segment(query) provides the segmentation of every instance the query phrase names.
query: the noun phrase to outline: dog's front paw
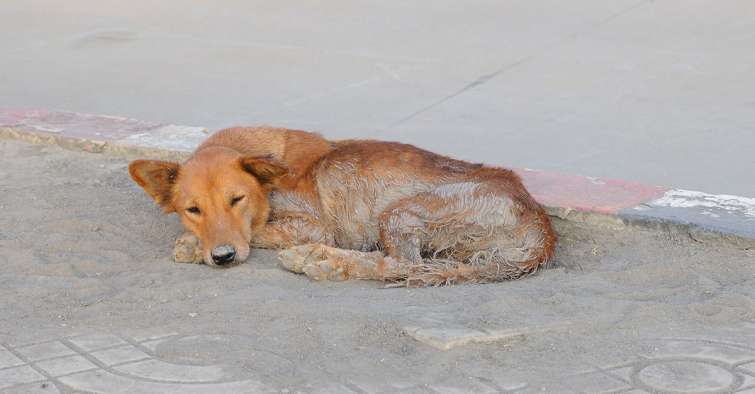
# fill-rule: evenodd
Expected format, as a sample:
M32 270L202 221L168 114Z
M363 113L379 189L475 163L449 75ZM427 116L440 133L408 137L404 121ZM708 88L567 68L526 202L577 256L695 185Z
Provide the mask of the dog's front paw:
M328 280L331 281L343 281L348 279L347 273L338 261L328 260L322 260L317 262L305 265L303 268L303 272L311 279L318 281Z
M197 237L192 234L187 232L176 240L173 255L174 261L177 263L192 263L199 264L203 263L203 253L200 241Z
M340 250L319 244L312 244L289 248L279 252L278 256L281 265L288 270L293 272L306 274L309 278L319 281L325 280L336 281L342 281L348 279L348 275L344 268L343 261L338 255Z

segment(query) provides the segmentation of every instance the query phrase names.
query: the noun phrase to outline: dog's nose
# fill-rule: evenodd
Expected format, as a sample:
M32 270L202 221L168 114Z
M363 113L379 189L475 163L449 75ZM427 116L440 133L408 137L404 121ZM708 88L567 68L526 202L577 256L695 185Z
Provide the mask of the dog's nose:
M211 254L212 259L215 264L220 265L224 265L229 263L233 261L236 255L236 252L233 246L227 245L222 245L212 249Z

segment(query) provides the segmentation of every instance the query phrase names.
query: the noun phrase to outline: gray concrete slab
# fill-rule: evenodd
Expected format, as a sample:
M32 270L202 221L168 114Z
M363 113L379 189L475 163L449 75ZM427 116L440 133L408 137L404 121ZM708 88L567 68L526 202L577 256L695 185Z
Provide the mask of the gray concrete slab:
M632 180L715 193L755 196L755 183L747 181L755 164L755 52L755 3L747 0L697 1L582 0L568 3L550 0L380 2L375 0L315 2L232 1L221 4L201 1L121 2L74 0L64 6L52 0L4 1L0 18L5 33L0 37L0 106L47 108L128 116L140 119L217 128L234 124L266 123L321 131L331 137L373 137L402 140L461 157L494 163Z
M649 221L658 224L666 222L689 226L691 235L699 230L717 232L736 236L746 239L755 240L755 199L723 195L709 195L704 193L681 190L670 190L662 198L642 204L636 207L624 209L618 215L630 221Z

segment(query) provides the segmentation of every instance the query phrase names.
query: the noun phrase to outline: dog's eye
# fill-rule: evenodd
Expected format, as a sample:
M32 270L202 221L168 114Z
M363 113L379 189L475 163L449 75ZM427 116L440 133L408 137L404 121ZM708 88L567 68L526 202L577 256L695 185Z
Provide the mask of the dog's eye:
M201 213L201 211L198 207L194 206L186 209L189 213L196 214L198 214L197 215Z
M230 203L231 206L235 206L238 202L242 201L245 197L246 196L239 196L232 198L232 199Z

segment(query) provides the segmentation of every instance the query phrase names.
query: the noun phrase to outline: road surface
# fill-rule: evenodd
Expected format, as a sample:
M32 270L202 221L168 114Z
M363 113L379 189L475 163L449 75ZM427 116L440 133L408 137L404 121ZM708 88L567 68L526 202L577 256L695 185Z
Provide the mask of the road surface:
M516 167L525 167L629 180L719 194L754 196L755 136L755 2L749 0L624 0L378 1L240 1L209 2L200 0L131 1L73 0L5 0L0 10L0 107L33 107L128 116L141 119L215 128L243 124L269 124L320 131L331 138L364 137L404 141L466 159Z

